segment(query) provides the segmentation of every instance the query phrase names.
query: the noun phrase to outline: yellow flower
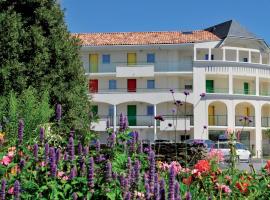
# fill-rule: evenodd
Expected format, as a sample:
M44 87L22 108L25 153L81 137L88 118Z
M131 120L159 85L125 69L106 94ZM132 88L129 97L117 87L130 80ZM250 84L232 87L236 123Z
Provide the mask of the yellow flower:
M4 140L5 133L4 132L0 132L0 142L3 142Z

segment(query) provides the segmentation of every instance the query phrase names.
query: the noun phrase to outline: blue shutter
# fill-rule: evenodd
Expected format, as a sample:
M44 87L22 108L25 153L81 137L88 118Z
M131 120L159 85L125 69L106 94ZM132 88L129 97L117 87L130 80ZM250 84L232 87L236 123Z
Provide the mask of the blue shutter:
M116 84L117 84L116 80L109 80L109 88L110 90L115 89L117 88Z
M154 114L154 106L150 105L148 106L147 107L147 115L149 116L153 116Z
M155 80L147 80L147 89L154 89L155 87Z
M115 106L111 105L109 107L108 114L109 112L109 116L113 116L114 114L114 107Z
M153 53L148 53L147 56L147 63L155 63L155 54Z
M109 64L110 62L110 55L109 54L106 54L102 55L102 63L105 64Z

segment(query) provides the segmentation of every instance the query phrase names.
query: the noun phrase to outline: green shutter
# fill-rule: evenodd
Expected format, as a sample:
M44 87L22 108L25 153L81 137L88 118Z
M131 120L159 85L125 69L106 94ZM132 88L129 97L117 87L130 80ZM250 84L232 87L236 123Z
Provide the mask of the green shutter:
M206 80L206 92L209 93L214 93L214 80Z
M249 94L249 83L248 82L244 82L244 94Z
M136 105L129 105L127 106L127 110L128 120L129 126L136 126L136 114L137 116L136 109Z

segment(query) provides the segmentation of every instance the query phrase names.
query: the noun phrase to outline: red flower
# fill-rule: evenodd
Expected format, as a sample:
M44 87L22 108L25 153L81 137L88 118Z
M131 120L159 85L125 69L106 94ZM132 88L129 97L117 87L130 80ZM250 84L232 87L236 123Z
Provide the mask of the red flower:
M157 117L156 115L154 119L160 121L164 121L164 120L163 116L159 115L157 115Z
M245 193L249 190L248 189L249 184L245 182L240 183L242 182L236 182L236 185L235 185L239 190L241 193Z
M270 160L268 160L265 167L264 168L268 171L266 172L270 173Z
M192 176L187 177L189 178L183 178L182 182L186 185L189 186L191 184L192 180Z
M198 164L195 164L194 168L198 170L200 172L208 172L210 169L210 165L208 161L206 160L200 160L196 163Z

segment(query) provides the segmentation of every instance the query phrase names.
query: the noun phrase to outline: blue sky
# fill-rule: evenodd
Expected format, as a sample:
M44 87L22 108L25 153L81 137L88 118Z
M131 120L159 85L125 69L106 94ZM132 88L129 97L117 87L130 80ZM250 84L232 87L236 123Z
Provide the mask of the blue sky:
M175 30L179 31L198 30L227 20L234 19L252 32L264 39L270 44L270 0L183 0L61 0L61 5L65 10L65 16L68 27L71 32L117 32L140 31L171 31Z

